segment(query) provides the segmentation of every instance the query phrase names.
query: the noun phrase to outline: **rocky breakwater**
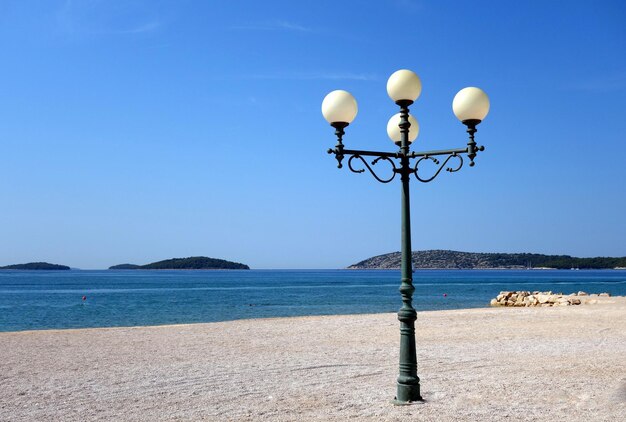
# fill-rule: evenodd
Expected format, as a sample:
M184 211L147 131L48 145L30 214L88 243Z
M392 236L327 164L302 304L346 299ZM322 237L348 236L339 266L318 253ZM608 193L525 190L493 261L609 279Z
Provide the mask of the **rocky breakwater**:
M609 297L610 293L590 294L581 291L567 295L560 293L531 291L502 291L497 297L491 300L490 305L495 306L522 307L541 307L562 306L579 305L585 303L595 303L599 297Z

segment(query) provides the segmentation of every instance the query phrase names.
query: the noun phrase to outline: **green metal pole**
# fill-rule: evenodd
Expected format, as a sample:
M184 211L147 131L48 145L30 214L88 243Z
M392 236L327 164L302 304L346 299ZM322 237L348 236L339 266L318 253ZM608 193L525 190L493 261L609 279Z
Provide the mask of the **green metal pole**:
M399 375L397 381L397 389L396 404L403 404L421 400L419 378L417 374L417 363L415 337L415 321L417 317L416 312L412 305L412 296L415 289L412 283L412 259L410 213L409 178L411 174L409 164L409 135L408 106L413 102L398 102L401 108L401 121L400 125L401 133L401 179L402 183L401 204L401 285L399 289L403 304L398 313L398 318L400 322L400 334Z

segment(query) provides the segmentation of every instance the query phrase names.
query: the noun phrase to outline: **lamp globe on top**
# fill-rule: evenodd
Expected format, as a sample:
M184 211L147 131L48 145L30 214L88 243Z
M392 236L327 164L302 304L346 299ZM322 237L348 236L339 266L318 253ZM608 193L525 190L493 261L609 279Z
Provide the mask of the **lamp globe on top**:
M458 92L454 97L452 107L454 113L459 120L464 123L469 121L480 122L487 116L490 106L490 102L488 97L484 91L479 88L473 87L466 87Z
M322 113L325 119L332 125L338 123L345 123L346 126L351 123L357 115L358 109L357 103L354 97L348 92L344 90L335 90L326 95L322 103Z
M394 102L403 101L408 101L413 102L418 98L421 93L422 86L421 81L418 75L410 70L403 69L395 72L389 77L387 84L387 91L389 96Z

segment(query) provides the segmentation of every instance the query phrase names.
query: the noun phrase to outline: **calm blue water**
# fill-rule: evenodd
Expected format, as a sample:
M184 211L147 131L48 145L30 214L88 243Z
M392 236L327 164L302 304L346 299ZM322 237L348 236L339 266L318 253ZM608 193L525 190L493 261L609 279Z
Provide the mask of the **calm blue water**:
M310 315L396 312L401 304L398 291L400 274L397 270L304 270L198 271L73 271L0 271L0 331L64 328L149 325L219 321L249 318ZM414 274L414 306L418 311L486 306L502 290L537 290L569 293L581 290L591 293L609 292L615 295L626 295L626 271L616 270L591 271L549 270L516 271L510 270L417 270Z

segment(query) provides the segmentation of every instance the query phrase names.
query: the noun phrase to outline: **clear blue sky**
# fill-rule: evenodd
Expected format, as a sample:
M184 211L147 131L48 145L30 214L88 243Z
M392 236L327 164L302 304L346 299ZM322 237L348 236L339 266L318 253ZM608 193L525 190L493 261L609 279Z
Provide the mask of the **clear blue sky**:
M462 147L467 142L464 129L451 112L452 96L464 86L481 86L491 97L491 112L477 132L477 142L486 146L475 167L443 175L427 185L412 180L413 248L493 252L532 252L581 256L626 256L626 4L622 1L314 1L42 1L2 0L0 12L0 265L42 260L82 268L103 268L123 262L146 263L166 258L202 255L244 262L255 268L340 268L370 256L400 250L400 185L381 185L370 176L337 169L335 160L324 151L335 143L333 132L321 116L320 105L325 94L337 88L351 91L359 103L359 115L347 131L344 144L355 149L396 150L386 135L386 122L397 110L384 89L389 75L400 67L414 70L422 78L423 92L411 111L420 121L419 149Z

